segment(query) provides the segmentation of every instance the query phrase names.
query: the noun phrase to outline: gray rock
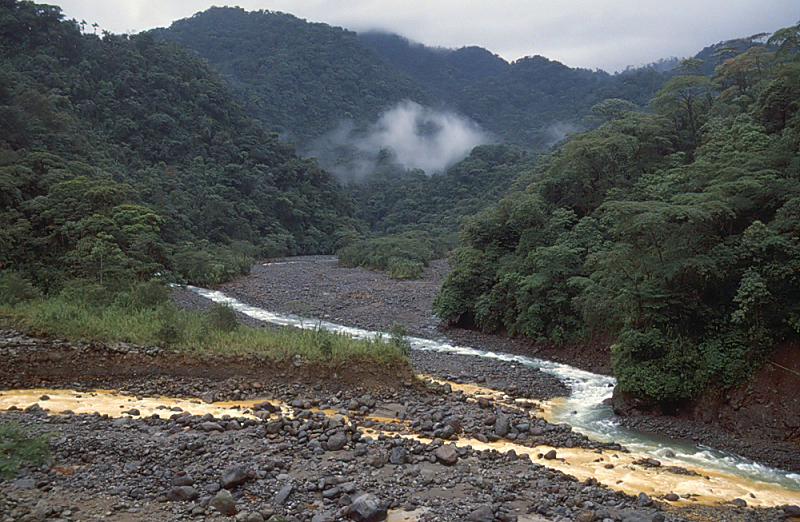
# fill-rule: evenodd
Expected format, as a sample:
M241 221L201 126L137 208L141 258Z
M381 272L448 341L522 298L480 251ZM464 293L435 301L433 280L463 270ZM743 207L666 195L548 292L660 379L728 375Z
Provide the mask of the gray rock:
M448 445L438 447L434 454L438 462L444 465L450 466L455 464L457 461L459 456L457 451L453 446Z
M177 476L172 479L171 484L173 486L193 486L194 482L193 478L189 475L180 475L182 476Z
M337 413L332 416L328 419L328 429L336 429L340 428L344 426L346 421L345 417L342 415Z
M342 449L348 442L346 434L342 431L337 431L331 435L327 441L326 446L329 451L338 451Z
M249 479L249 475L246 469L241 466L233 466L235 467L228 468L223 472L220 478L220 486L224 489L230 489L245 482Z
M257 511L252 511L248 513L247 514L245 518L244 517L244 522L264 522L264 517Z
M167 501L178 502L188 500L188 495L186 491L180 486L175 486L170 489L166 494Z
M555 449L551 449L553 450L549 450L544 456L544 459L549 460L553 460L557 458L557 453Z
M786 504L788 505L783 505L779 507L787 516L792 517L800 517L800 506Z
M206 432L216 431L219 432L223 432L224 428L217 422L211 421L201 423L198 427L199 429Z
M275 504L280 505L285 504L293 490L293 485L290 483L281 488L277 494L275 495L274 500Z
M350 506L346 510L346 516L351 519L357 522L378 522L386 519L388 512L388 504L380 501L377 496L370 494L364 494L355 498Z
M643 515L639 513L632 510L624 510L621 514L622 522L652 522Z
M388 457L386 453L382 451L376 450L371 450L365 459L365 464L372 466L376 468L381 468L387 463Z
M224 515L229 516L236 515L237 511L233 497L227 489L221 489L208 504Z
M505 437L509 433L510 429L510 417L507 415L499 415L496 420L494 426L494 433L501 437Z
M406 461L407 453L405 449L401 446L397 446L392 449L389 455L389 463L396 465L404 464Z
M473 511L466 519L470 522L492 522L494 519L494 513L491 507L492 506L484 505Z

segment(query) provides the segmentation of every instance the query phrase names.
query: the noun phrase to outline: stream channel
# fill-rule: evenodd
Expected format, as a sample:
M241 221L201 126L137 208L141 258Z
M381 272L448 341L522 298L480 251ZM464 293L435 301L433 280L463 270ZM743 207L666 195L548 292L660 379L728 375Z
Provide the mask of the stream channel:
M571 393L568 397L552 400L546 420L553 423L565 423L587 436L599 441L614 441L626 447L631 453L659 459L664 465L685 467L713 477L718 491L725 488L719 481L738 484L743 487L739 491L750 492L748 502L773 504L787 498L800 503L800 475L769 467L737 455L678 441L635 432L617 425L611 406L603 403L611 396L615 382L613 377L595 374L566 365L525 356L486 351L464 346L451 345L446 339L435 340L413 337L407 337L412 349L444 352L498 359L515 364L531 366L556 376L569 386ZM211 301L227 304L237 311L259 320L277 325L313 329L323 328L329 331L345 334L355 338L373 338L380 335L388 339L386 334L288 314L275 313L248 305L217 291L190 286L186 287ZM696 492L697 485L687 486ZM775 494L772 503L767 499Z

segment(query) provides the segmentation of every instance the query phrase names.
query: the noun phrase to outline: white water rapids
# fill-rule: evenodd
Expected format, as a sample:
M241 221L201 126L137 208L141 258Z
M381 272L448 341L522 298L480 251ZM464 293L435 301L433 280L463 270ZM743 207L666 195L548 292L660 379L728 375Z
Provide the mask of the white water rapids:
M552 422L569 424L576 430L593 439L600 441L614 441L628 448L631 452L657 458L666 465L688 467L699 467L757 482L768 484L791 492L800 492L800 475L768 467L740 456L673 440L645 435L628 430L616 425L611 407L602 403L612 394L615 381L613 377L594 374L566 365L524 356L499 353L450 344L446 341L408 337L412 349L443 352L491 358L537 368L559 378L569 386L571 394L563 400L556 400L552 409ZM348 335L354 338L374 338L380 335L388 339L388 334L339 325L325 321L284 314L278 314L245 304L220 292L191 286L186 287L191 290L215 302L227 304L237 311L259 320L278 325L312 329L323 329Z

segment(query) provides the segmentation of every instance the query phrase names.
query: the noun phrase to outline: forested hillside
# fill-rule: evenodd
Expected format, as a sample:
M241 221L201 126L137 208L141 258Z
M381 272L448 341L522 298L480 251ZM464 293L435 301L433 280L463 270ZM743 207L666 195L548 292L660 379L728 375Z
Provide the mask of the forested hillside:
M11 269L30 278L44 290L57 289L67 279L76 278L117 286L165 273L206 285L246 272L255 256L332 252L360 232L351 201L344 195L341 185L312 160L302 159L246 115L217 73L193 55L175 45L157 41L150 35L82 34L76 21L64 21L59 8L28 2L3 2L0 6L0 51L2 55L0 102L0 268Z
M475 121L502 142L529 150L541 151L561 139L565 132L596 127L600 120L589 116L590 108L608 98L619 98L638 106L644 105L670 75L650 69L635 70L616 75L572 68L539 56L524 58L511 64L482 48L436 49L414 44L396 35L369 33L360 35L324 24L312 24L280 12L260 11L248 12L240 8L213 8L172 24L169 28L152 31L156 38L177 42L197 52L221 73L252 116L287 139L295 141L301 150L309 150L314 139L337 128L342 121L351 121L358 127L373 121L391 105L407 99L425 106L450 109Z
M516 181L516 187L499 204L483 210L468 221L461 232L462 246L454 251L455 265L434 305L437 314L458 323L558 343L603 331L618 339L612 349L612 362L620 391L655 400L672 409L709 390L724 391L742 382L763 364L777 344L800 334L800 147L800 25L732 48L718 56L713 75L703 76L700 59L682 61L679 75L666 82L650 101L647 112L618 111L598 129L577 134Z
M399 69L426 86L435 97L478 123L507 144L530 150L544 150L558 141L567 133L596 127L602 120L591 114L591 108L606 99L620 99L636 106L643 106L671 75L651 68L633 69L620 74L611 75L606 72L572 68L541 56L529 56L510 63L482 48L440 49L412 43L400 36L377 33L359 34L359 39Z
M250 115L260 121L266 129L281 134L284 139L306 147L314 138L334 129L341 120L372 121L391 104L407 99L423 104L434 102L420 85L392 68L377 55L361 45L355 33L320 23L309 23L290 14L266 11L249 11L236 7L213 7L190 18L176 21L167 29L159 29L151 32L156 39L176 42L196 52L221 74Z

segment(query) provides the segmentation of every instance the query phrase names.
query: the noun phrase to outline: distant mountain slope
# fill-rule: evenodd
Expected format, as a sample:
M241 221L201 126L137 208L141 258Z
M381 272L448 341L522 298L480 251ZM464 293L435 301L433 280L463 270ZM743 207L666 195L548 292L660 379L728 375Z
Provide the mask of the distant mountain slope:
M536 55L510 63L482 48L440 49L416 44L396 35L376 33L360 34L318 23L310 23L286 13L215 7L174 23L169 28L152 31L156 38L173 41L194 50L220 72L247 109L248 113L285 139L295 141L301 150L348 120L358 126L374 121L383 112L406 98L424 106L457 111L479 123L498 140L532 150L545 149L569 131L591 128L598 123L586 117L591 107L607 98L621 98L638 105L644 104L668 77L654 70L636 70L613 76L604 72L575 69Z
M591 107L607 98L620 98L642 107L670 75L651 68L630 70L616 75L583 69L575 69L541 56L526 57L511 63L478 46L453 49L432 48L412 42L398 35L379 33L359 34L359 39L398 68L426 86L441 100L475 121L505 142L530 149L541 150L562 138L565 132L591 128L598 123L586 118Z
M424 105L434 101L422 86L388 64L383 59L360 43L353 32L319 23L309 23L290 14L266 11L248 12L241 8L213 7L190 18L176 21L169 28L151 31L156 38L173 41L195 51L221 73L250 115L261 121L266 128L302 145L331 130L344 118L357 121L373 121L387 106L408 98Z

